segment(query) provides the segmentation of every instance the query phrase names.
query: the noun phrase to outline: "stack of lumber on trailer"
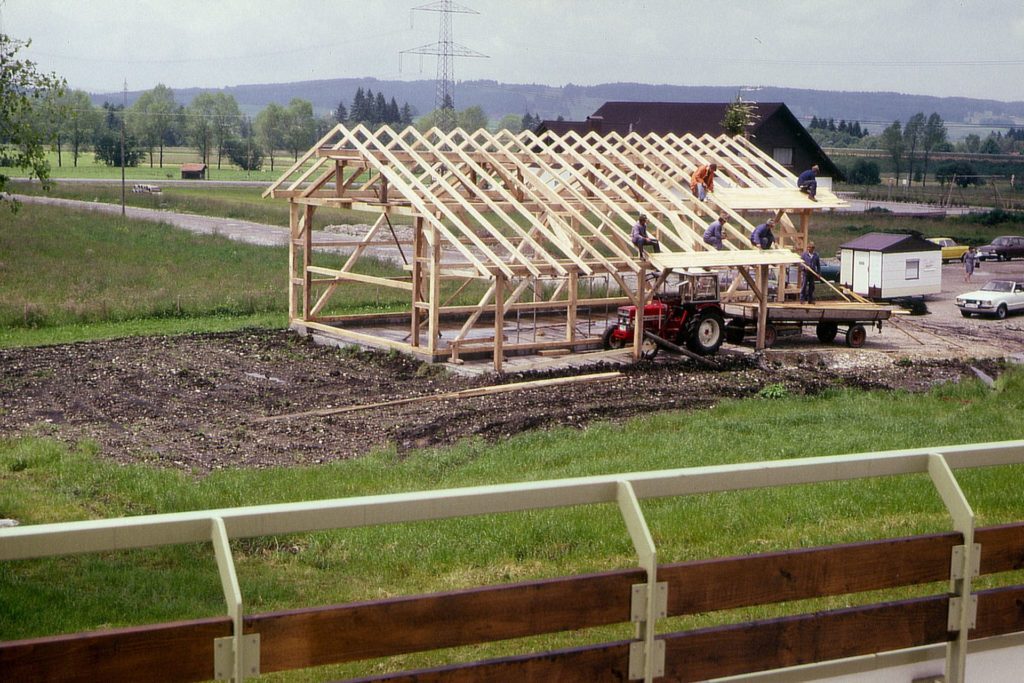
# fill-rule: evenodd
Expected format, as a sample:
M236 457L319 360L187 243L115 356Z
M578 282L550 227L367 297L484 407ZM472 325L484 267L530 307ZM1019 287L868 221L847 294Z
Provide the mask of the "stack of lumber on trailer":
M264 196L288 200L291 230L289 308L292 326L353 342L398 349L432 361L487 354L499 372L505 354L534 353L550 348L593 349L597 336L580 334L579 319L627 303L643 305L653 294L643 283L648 272L663 273L665 268L779 268L794 263L807 238L810 211L843 204L829 190L820 190L817 203L798 192L794 175L743 137L576 134L443 131L338 126L328 133L265 191ZM381 316L332 315L332 300L349 285L374 286L409 304L404 312L386 316L404 327L404 337L372 333L366 326ZM366 211L378 217L357 239L311 240L316 211L333 207ZM753 228L746 211L772 212L778 220L778 250L752 250L748 237ZM661 260L641 258L629 240L629 230L641 212L649 217L649 231L662 245ZM700 202L689 190L690 175L703 163L717 162L716 191ZM558 334L509 336L505 320L525 314L543 317L543 325L558 327ZM385 275L361 267L375 249L390 247L405 263L401 272ZM709 250L702 240L703 231L721 214L729 215L723 251Z

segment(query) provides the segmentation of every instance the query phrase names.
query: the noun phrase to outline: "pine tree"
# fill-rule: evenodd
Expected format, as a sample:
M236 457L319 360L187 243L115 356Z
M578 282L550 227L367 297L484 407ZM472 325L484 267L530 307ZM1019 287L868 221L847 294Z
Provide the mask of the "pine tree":
M338 105L334 113L334 117L337 122L344 124L348 118L348 114L344 103L339 101Z
M354 125L365 121L365 98L366 96L362 87L359 87L355 93L350 111L350 122Z
M400 122L403 126L407 126L412 125L414 116L412 108L406 101L401 108L401 113Z

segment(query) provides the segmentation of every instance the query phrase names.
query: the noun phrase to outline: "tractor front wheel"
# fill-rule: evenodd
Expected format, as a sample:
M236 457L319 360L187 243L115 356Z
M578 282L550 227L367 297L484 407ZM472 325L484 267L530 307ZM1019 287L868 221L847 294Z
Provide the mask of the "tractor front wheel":
M625 341L614 337L613 334L617 328L617 325L611 325L605 331L602 338L602 345L605 350L620 349L625 346Z

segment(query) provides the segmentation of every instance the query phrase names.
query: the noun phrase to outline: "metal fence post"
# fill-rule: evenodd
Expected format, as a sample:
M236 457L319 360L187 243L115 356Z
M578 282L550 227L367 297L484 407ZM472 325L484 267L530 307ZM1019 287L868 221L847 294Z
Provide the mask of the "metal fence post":
M963 545L954 547L951 559L950 588L950 599L948 628L950 632L956 632L957 638L946 645L946 683L961 683L965 681L966 660L969 629L974 627L977 609L977 599L971 591L973 577L978 575L981 549L974 542L974 528L975 516L944 456L933 452L928 458L928 472L953 520L955 530L963 535Z
M632 586L631 619L637 626L636 636L638 640L630 645L629 680L641 679L649 683L656 677L665 675L665 642L655 639L655 627L657 619L666 617L667 611L667 582L657 583L657 551L632 485L626 481L619 481L616 496L618 504L639 559L640 566L647 572L647 583Z
M232 620L234 636L215 639L214 660L214 678L218 680L230 680L240 683L248 676L258 676L260 672L259 661L259 634L243 635L243 604L225 525L221 517L212 517L211 522L211 537L227 607L228 615Z

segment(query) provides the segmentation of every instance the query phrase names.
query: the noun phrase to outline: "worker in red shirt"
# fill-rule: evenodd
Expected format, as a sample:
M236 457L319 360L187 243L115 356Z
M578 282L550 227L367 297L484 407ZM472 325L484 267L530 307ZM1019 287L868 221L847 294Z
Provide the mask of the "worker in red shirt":
M714 177L718 167L716 163L711 163L699 167L692 175L690 184L692 193L702 202L706 199L707 194L712 193L714 189Z

